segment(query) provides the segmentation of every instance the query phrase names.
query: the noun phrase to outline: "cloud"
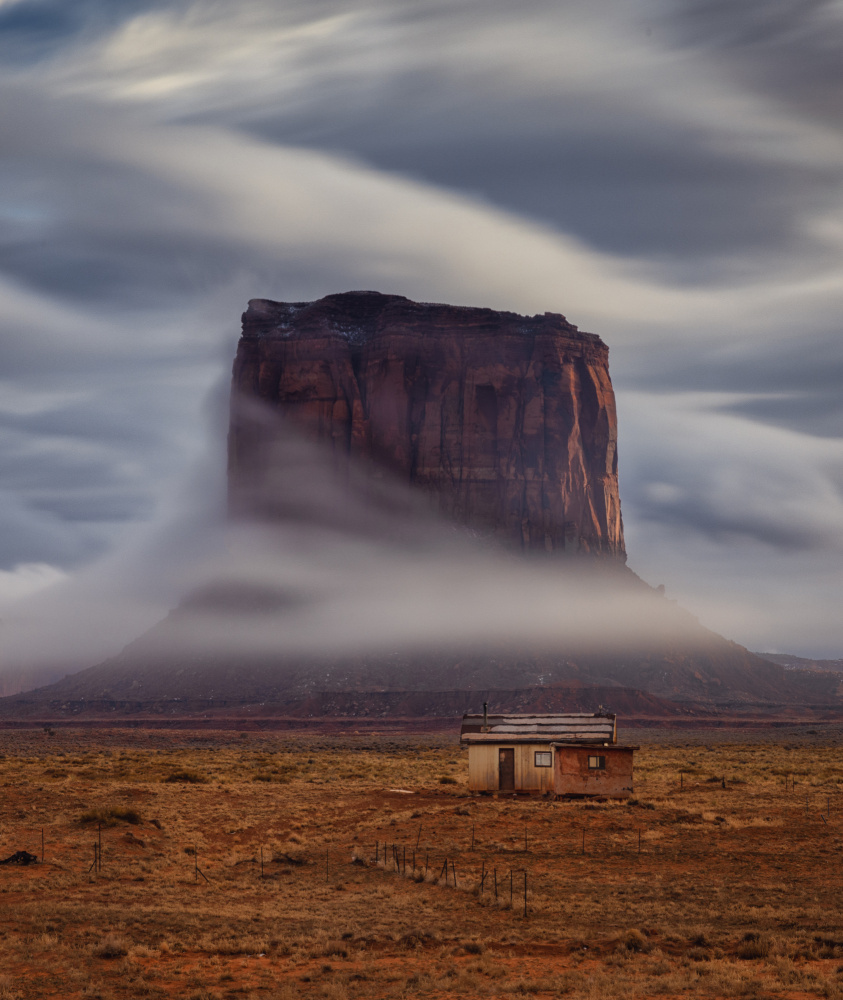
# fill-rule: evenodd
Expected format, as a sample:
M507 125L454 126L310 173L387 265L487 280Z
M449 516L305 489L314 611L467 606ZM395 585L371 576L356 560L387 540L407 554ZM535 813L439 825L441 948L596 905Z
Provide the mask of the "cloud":
M763 67L773 79L785 47L793 68L808 66L816 48L789 41L787 12L765 13L755 3L733 22L750 27L759 18L778 28L778 44L745 43L740 49L718 27L729 20L717 5L642 4L526 3L513 10L501 4L470 3L448 6L429 0L407 9L384 1L364 4L200 4L150 9L125 23L103 44L90 45L84 60L65 60L51 74L51 85L144 107L161 120L195 120L245 129L284 145L300 145L363 158L372 165L474 195L557 226L596 248L657 261L678 280L694 281L713 269L722 275L751 252L763 258L795 250L822 256L822 249L802 231L801 220L835 205L841 157L840 137L820 115L805 115L805 102L792 111L782 104L779 84L765 89ZM754 86L737 86L733 77L747 46L757 70ZM815 37L843 34L843 27L831 20Z
M0 605L7 602L14 601L30 596L67 578L67 574L62 570L44 563L23 563L14 567L12 571L0 570Z
M758 400L725 393L682 393L663 394L627 393L619 400L624 514L630 564L650 582L658 582L711 627L755 649L797 647L830 655L840 644L835 580L843 544L843 442L838 435L821 437L745 417L744 408Z

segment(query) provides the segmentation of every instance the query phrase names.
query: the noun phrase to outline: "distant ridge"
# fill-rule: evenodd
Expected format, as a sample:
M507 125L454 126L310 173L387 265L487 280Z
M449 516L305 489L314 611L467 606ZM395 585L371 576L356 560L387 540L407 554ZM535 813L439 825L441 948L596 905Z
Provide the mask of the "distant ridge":
M759 652L754 654L781 666L788 670L804 670L843 673L843 659L815 659L788 654L764 653Z

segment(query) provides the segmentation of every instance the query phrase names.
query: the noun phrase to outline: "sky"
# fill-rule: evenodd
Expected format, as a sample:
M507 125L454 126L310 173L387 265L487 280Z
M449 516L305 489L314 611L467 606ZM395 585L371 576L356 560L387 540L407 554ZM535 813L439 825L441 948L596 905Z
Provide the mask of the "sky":
M222 515L227 388L242 312L250 297L300 301L357 288L526 313L558 312L608 343L619 414L620 489L630 567L710 627L753 649L843 657L843 619L838 608L843 578L843 204L842 3L837 0L525 0L517 5L490 0L0 0L0 624L25 619L44 594L62 594L68 644L83 658L113 652L175 603L184 584L178 568L209 544L202 528Z

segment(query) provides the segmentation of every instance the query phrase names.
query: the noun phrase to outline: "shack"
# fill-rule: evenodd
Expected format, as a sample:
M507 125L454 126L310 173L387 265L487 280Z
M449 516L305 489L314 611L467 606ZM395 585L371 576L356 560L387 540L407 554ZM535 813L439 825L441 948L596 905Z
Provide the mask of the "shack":
M617 745L617 715L608 712L543 715L489 715L485 705L483 715L463 715L460 741L469 747L469 789L472 793L499 794L534 794L554 797L597 796L619 798L631 796L633 789L633 754L637 747Z

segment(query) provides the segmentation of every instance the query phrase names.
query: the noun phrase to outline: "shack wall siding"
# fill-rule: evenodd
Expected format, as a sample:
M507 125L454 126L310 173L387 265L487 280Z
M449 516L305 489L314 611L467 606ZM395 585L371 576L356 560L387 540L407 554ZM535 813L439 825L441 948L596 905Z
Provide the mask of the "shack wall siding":
M484 791L498 788L498 746L487 744L470 744L469 749L469 791Z
M554 790L554 767L534 767L535 751L552 752L551 743L508 744L502 741L498 743L469 744L469 791L499 791L499 750L503 748L514 749L515 777L515 792L548 793Z
M554 774L554 790L557 795L598 795L610 797L629 797L633 791L633 750L629 748L607 747L596 749L585 747L556 747ZM589 769L588 758L595 755L605 756L606 769Z

